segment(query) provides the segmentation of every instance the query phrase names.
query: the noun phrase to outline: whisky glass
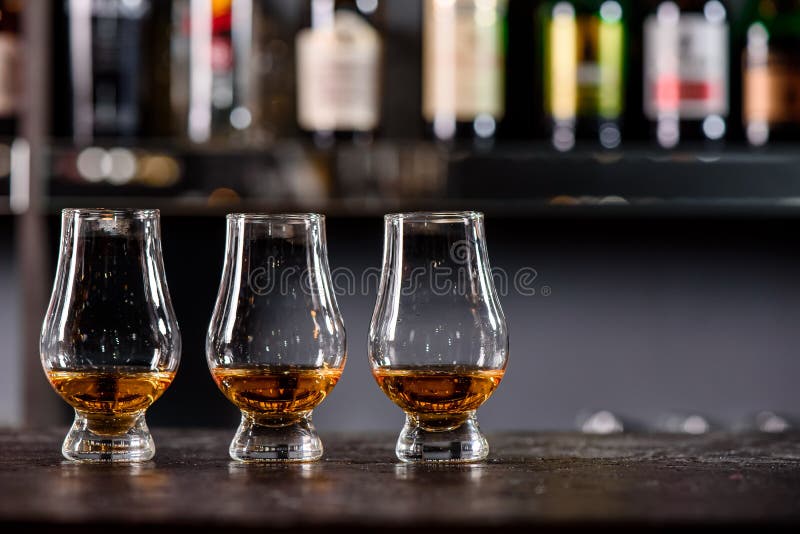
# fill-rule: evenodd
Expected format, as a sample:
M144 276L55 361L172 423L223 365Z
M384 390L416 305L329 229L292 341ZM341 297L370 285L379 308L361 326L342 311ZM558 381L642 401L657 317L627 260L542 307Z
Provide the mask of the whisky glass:
M207 359L211 373L219 389L242 413L241 422L229 448L233 460L275 462L316 460L322 456L323 446L312 423L312 411L333 389L342 373L346 358L345 331L332 286L327 256L324 216L315 214L281 215L233 214L227 216L226 253L221 283L206 342Z
M467 462L480 461L488 455L488 445L477 424L475 412L493 393L504 375L508 351L507 327L494 284L486 248L482 214L474 212L396 214L385 216L385 238L381 283L369 333L369 354L374 377L386 395L406 413L406 422L396 445L396 455L401 461Z
M62 446L62 454L70 460L96 462L133 462L150 460L156 451L145 420L145 411L171 384L179 363L181 340L165 277L160 240L159 210L111 209L67 209L63 211L59 258L55 281L40 340L41 361L50 383L59 395L75 409L75 420Z

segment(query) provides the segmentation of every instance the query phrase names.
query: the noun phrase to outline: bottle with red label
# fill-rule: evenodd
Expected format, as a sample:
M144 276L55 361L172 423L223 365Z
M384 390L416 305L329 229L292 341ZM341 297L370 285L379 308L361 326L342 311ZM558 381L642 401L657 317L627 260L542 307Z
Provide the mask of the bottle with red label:
M173 36L172 41L171 92L172 110L180 130L197 143L234 141L257 145L267 143L286 132L292 110L293 73L291 58L290 24L284 23L286 13L292 6L287 2L269 0L176 0L173 4Z
M743 99L742 111L746 137L751 145L760 146L770 141L800 141L800 0L751 0L746 8L745 45L742 54L743 75L742 79Z
M298 33L296 39L297 101L297 122L301 130L312 134L316 143L322 146L330 146L336 139L369 142L380 127L383 73L383 37L380 30L384 0L309 0L307 14L308 25Z
M643 96L645 116L653 123L656 141L665 148L671 148L683 141L721 141L727 136L730 96L729 10L725 2L718 0L668 0L653 2L644 22L643 35Z

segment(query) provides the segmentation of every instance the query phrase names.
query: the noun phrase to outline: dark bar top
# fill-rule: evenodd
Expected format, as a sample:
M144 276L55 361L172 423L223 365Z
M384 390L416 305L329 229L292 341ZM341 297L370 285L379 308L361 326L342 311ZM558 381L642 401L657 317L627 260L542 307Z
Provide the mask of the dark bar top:
M78 465L62 460L59 449L65 429L43 432L0 431L0 532L26 524L57 532L189 532L253 530L295 530L299 532L434 530L441 532L485 531L488 527L504 527L504 531L546 532L584 527L607 527L635 531L702 524L717 531L746 526L789 528L800 526L800 435L712 434L698 437L645 435L590 436L575 434L528 433L489 435L492 452L488 462L470 466L416 466L399 464L393 453L395 434L321 435L327 449L323 460L315 464L271 466L239 464L228 459L227 447L234 428L227 431L154 429L157 451L155 460L141 465Z

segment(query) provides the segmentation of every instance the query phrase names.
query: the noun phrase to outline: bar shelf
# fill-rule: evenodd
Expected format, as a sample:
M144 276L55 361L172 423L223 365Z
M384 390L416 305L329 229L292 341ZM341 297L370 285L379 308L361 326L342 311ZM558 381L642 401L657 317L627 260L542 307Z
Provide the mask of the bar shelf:
M118 144L106 142L83 148L67 142L53 142L46 151L48 174L44 202L47 212L88 202L111 207L135 204L161 208L166 215L215 215L232 210L269 211L319 211L341 216L370 216L390 211L436 209L480 209L489 213L521 216L694 214L793 215L800 206L800 152L790 145L761 150L735 146L720 150L693 148L671 152L636 145L616 152L582 149L560 154L542 143L499 144L489 149L449 147L422 141L386 141L363 147L346 144L330 150L319 150L303 140L287 140L263 149L192 145L170 141Z

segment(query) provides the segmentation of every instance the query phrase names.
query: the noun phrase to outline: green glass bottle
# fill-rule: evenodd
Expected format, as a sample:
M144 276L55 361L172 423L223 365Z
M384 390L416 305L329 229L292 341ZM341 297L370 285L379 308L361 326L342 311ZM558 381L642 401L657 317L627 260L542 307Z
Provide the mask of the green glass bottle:
M616 148L621 144L625 102L625 85L627 62L627 2L611 0L584 0L556 1L550 0L541 5L539 15L543 45L543 86L545 114L549 117L552 128L552 143L559 150L569 150L581 139L590 139L606 148Z
M770 141L800 140L800 0L750 0L746 12L746 42L742 55L743 75L742 79L743 93L742 113L747 140L753 145L763 145Z

